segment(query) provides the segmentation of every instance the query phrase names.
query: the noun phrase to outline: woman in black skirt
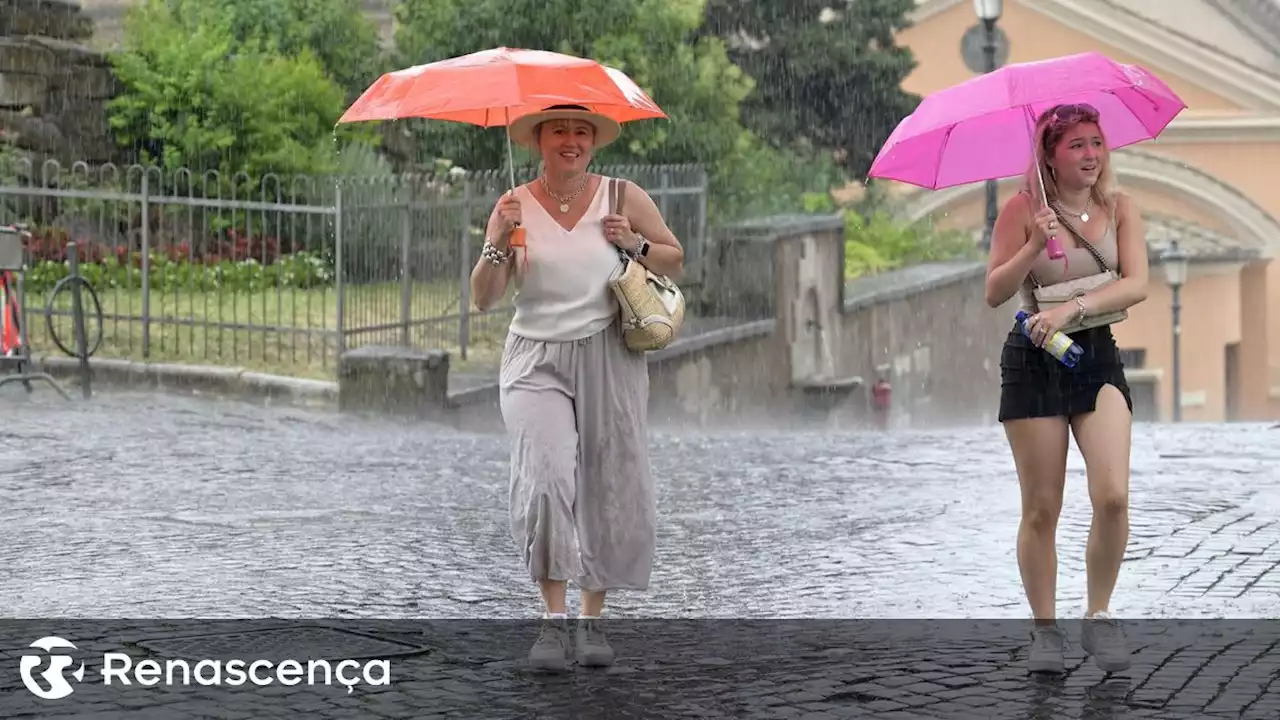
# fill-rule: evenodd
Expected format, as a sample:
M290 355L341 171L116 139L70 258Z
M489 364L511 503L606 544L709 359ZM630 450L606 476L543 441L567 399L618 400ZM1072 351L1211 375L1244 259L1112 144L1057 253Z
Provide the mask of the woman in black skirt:
M1012 451L1021 489L1022 515L1017 542L1018 564L1034 621L1027 666L1032 672L1062 672L1064 635L1056 623L1056 527L1063 500L1069 433L1073 434L1086 463L1093 518L1086 551L1088 597L1080 644L1105 672L1128 668L1129 655L1123 630L1107 611L1127 544L1132 402L1116 343L1108 324L1068 334L1084 350L1074 368L1067 367L1042 347L1059 330L1084 318L1122 311L1146 299L1148 263L1142 218L1133 199L1115 189L1106 143L1094 107L1064 104L1047 110L1036 126L1037 159L1028 172L1025 187L1005 205L994 227L986 285L987 304L997 308L1018 294L1030 338L1014 323L1001 353L1002 386L999 413ZM1102 272L1104 267L1121 273L1121 279L1043 313L1037 306L1034 289ZM1053 261L1045 250L1047 237L1056 235L1067 256Z

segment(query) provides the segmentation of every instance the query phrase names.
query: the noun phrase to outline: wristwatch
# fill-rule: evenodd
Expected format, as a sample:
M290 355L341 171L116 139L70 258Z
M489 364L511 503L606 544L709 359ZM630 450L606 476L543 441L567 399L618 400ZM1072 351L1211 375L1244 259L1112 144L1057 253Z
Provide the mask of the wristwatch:
M637 249L636 254L641 257L646 256L650 248L650 242L642 236L640 236L640 243Z

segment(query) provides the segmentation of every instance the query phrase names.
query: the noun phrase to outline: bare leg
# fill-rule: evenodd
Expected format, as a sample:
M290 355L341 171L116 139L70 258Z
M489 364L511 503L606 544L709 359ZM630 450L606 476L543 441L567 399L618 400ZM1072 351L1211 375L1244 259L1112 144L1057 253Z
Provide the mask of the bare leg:
M588 617L599 617L603 611L606 595L606 591L587 591L583 590L580 595L581 607L581 614Z
M1017 557L1025 593L1037 624L1052 624L1056 615L1056 584L1057 574L1056 529L1063 500L1069 423L1062 417L1022 419L1005 423L1005 429L1013 454L1021 488L1022 511L1017 543Z
M1105 385L1099 393L1095 412L1076 417L1072 422L1073 432L1086 464L1090 497L1093 510L1091 527L1086 550L1087 581L1088 585L1087 616L1107 611L1127 546L1129 531L1128 505L1130 469L1131 428L1132 418L1122 394L1115 386Z
M550 614L566 614L566 581L542 579L539 584L546 611Z

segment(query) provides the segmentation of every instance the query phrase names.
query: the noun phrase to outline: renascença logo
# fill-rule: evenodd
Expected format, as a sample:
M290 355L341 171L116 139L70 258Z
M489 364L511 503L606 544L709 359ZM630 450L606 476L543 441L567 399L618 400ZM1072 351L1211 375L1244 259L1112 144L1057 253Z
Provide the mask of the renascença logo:
M276 682L290 686L303 682L304 663L289 659L276 663L261 659L248 662L239 659L221 660L203 659L193 663L186 660L168 660L162 665L157 660L145 659L135 663L133 658L125 653L104 653L101 674L104 686L111 684L153 686L162 682L167 686L195 684L205 686L239 686L248 683L255 686L268 686ZM332 663L326 660L309 660L305 665L305 680L308 685L337 683L346 687L349 695L360 682L373 686L390 684L390 661L377 659L362 663L348 659ZM50 667L38 675L50 686L47 691L36 682L33 672L42 662L43 656L25 655L21 657L20 669L23 683L32 693L43 699L55 700L69 696L74 690L62 672L73 664L73 659L65 655L49 655ZM30 645L48 652L56 648L78 649L74 644L62 638L51 636L36 640ZM72 674L78 682L83 682L85 669L83 662Z
M73 659L66 655L48 655L49 667L38 675L49 685L47 690L37 683L33 671L42 664L45 656L35 655L22 655L20 661L20 672L23 683L30 692L43 699L56 700L70 695L74 690L62 672L73 664ZM77 649L74 644L62 638L54 636L47 636L37 640L29 646L50 653L55 649ZM82 662L79 667L72 673L77 681L83 681L84 667Z

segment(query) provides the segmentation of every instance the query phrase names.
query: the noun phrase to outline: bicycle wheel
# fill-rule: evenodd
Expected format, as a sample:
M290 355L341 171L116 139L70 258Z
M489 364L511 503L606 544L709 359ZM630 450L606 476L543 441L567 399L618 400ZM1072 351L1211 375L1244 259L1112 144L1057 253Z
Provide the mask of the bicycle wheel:
M87 280L79 276L68 276L60 280L54 285L45 308L46 326L50 337L54 343L62 352L71 357L79 357L76 351L62 342L53 324L54 308L58 303L59 295L65 291L70 291L73 283L81 286L81 306L84 313L86 328L87 357L93 356L101 346L104 336L104 318L102 308L96 292ZM96 334L90 333L89 320L91 313L96 322ZM73 306L69 296L66 300L66 312L70 312ZM74 328L74 317L72 321Z

